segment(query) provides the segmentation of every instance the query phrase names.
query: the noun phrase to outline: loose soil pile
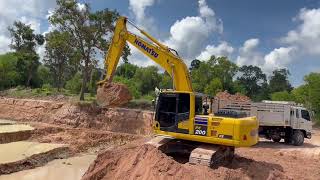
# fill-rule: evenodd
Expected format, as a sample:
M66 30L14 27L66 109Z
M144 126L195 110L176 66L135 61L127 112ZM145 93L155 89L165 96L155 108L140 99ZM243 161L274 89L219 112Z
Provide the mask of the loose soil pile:
M222 92L218 92L215 97L215 99L220 100L225 100L236 101L247 102L251 102L251 99L248 97L239 93L237 93L233 95L229 93L226 91Z
M151 145L144 144L142 145L131 146L124 148L106 151L98 156L95 162L91 165L86 173L83 177L83 180L102 179L191 179L268 179L291 179L285 175L282 168L271 163L255 161L256 160L238 156L237 155L231 164L224 167L220 167L216 169L210 169L210 168L198 165L184 164L176 161L171 157L163 153Z
M98 87L97 94L97 103L102 106L109 107L118 107L128 103L132 98L132 97L128 89L125 85L118 83L106 83Z

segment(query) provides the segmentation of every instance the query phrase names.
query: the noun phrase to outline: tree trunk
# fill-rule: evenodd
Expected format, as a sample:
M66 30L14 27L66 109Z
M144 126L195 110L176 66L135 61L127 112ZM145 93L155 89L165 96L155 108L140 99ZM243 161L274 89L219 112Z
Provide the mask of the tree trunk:
M26 87L29 87L30 86L30 82L33 76L32 70L29 70L27 79L26 83Z
M86 87L87 81L86 83L87 79L86 81L87 74L86 76L87 73L85 69L83 72L83 74L82 85L80 93L80 101L84 101L84 95Z
M83 101L84 99L84 95L86 88L88 77L88 60L87 62L86 60L85 65L83 69L83 72L82 85L80 93L80 101Z

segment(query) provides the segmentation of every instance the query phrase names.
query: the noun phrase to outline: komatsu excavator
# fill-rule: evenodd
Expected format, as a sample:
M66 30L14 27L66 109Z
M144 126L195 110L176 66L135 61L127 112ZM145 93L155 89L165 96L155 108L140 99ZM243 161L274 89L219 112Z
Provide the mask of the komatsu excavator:
M112 40L105 61L106 75L104 80L98 83L100 85L111 82L126 42L130 43L164 69L171 77L173 81L173 90L162 90L158 96L155 109L155 115L153 125L154 133L158 136L148 142L167 153L173 153L190 152L189 162L193 164L200 164L213 167L216 163L233 157L235 147L248 147L254 145L258 142L258 123L256 117L250 117L240 118L236 117L216 116L210 112L203 112L203 96L193 91L192 85L188 69L186 65L176 51L164 45L143 30L136 26L125 17L119 17L116 23ZM127 30L127 22L133 25L146 39Z

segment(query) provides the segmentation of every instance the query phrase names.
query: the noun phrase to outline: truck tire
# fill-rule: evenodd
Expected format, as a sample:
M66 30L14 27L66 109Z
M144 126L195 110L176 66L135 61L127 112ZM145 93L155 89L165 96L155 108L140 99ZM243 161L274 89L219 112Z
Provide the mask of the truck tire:
M282 138L272 138L273 142L279 143L281 139Z
M299 131L301 130L298 130L294 131L292 138L293 142L293 145L297 146L301 146L304 142L304 136L303 132Z

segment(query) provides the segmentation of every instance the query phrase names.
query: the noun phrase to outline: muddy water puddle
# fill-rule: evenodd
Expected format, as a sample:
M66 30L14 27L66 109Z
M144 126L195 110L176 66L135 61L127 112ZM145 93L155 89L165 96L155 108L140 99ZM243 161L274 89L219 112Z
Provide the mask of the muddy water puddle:
M66 159L57 159L50 162L44 166L29 170L19 171L21 172L13 173L8 175L4 175L0 176L0 180L56 180L80 180L82 176L85 172L91 163L96 159L96 155L78 155L80 156L73 157Z

